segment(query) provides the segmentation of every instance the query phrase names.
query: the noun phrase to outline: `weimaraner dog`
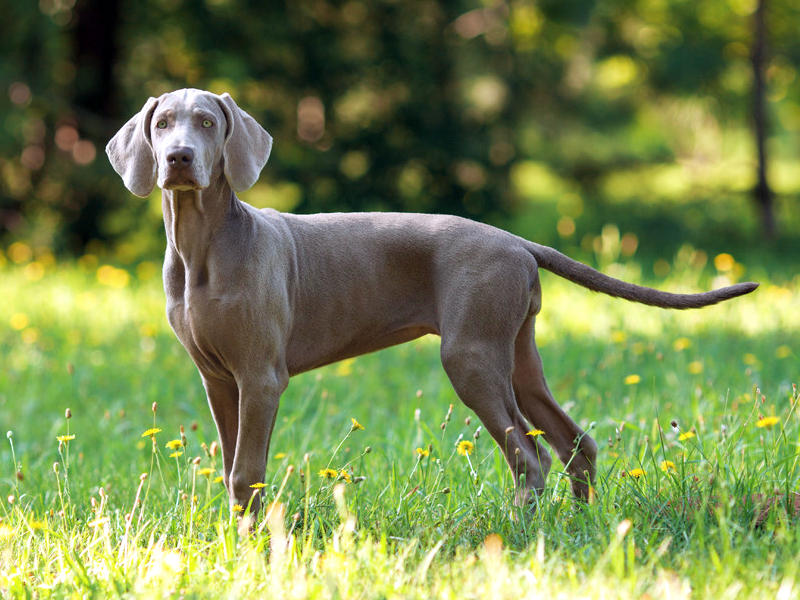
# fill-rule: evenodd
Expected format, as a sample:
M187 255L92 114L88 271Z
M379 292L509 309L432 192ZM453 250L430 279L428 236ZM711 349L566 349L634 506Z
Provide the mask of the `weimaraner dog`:
M596 444L556 403L545 381L541 360L534 342L534 322L542 302L537 268L542 267L591 290L663 308L698 308L751 292L758 284L744 283L699 294L672 294L613 279L554 250L484 224L452 216L387 213L296 215L252 208L234 195L254 185L271 151L272 137L228 95L185 89L149 99L106 145L110 162L133 194L146 197L157 184L161 189L167 244L163 273L168 321L200 371L221 442L225 482L232 504L247 505L254 493L250 486L264 479L269 441L281 395L293 374L431 334L441 335L441 361L460 399L475 412L503 452L516 481L516 501L523 504L543 489L551 457L527 431L534 425L565 464L576 496L587 497L595 473ZM260 508L257 496L251 510Z

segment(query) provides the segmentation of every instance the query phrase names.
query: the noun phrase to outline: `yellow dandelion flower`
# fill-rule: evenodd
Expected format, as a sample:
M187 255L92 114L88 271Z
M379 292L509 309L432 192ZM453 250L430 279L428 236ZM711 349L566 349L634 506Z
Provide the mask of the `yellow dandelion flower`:
M69 434L71 435L61 435L56 438L58 442L62 443L66 443L76 438L74 434Z
M171 450L175 450L183 445L181 440L179 439L175 439L168 441L164 446Z
M215 473L215 468L206 467L205 468L201 468L197 470L197 474L207 477L214 473Z
M244 511L244 508L239 504L234 504L231 509L233 513L239 513Z
M691 347L692 343L687 337L682 337L675 340L673 344L673 348L676 352L680 352Z
M636 468L623 473L623 476L627 475L636 479L645 476L645 471L640 468Z
M279 452L275 454L274 454L273 458L277 460L280 460L286 457L288 455L287 454L283 452Z
M460 455L465 456L469 455L473 452L474 448L474 444L467 440L463 440L458 443L457 448L457 453Z
M212 481L215 483L219 483L223 482L224 479L223 476L218 476Z
M253 484L252 484L248 487L255 489L261 489L267 486L266 485L266 484L262 482L258 482Z
M641 381L641 377L637 374L631 374L627 376L626 376L623 382L627 385L633 385L637 384Z
M763 417L759 419L756 423L756 427L761 428L768 428L773 426L780 422L779 417L775 416L766 416L768 417Z
M353 370L352 367L356 359L350 358L342 361L337 365L336 370L336 374L341 377L345 377L351 375Z
M142 438L155 436L156 434L162 431L160 428L154 428L156 427L145 430L141 435Z
M677 472L676 466L673 461L665 460L660 463L659 467L666 473L673 472Z
M534 437L537 437L545 434L544 430L534 428L530 431L525 434L530 436Z
M351 475L345 469L341 469L339 473L339 477L343 479L349 484L352 480Z
M319 471L318 474L321 478L329 479L333 479L338 477L339 473L334 469L327 468Z
M29 319L27 315L23 313L16 313L12 315L9 322L12 328L18 331L25 329L29 323Z
M351 418L352 423L351 427L351 431L358 430L365 430L364 426L359 423L355 418Z
M714 257L713 262L716 269L721 272L728 272L732 270L735 264L735 261L731 254L726 253L722 253Z
M104 524L109 522L110 518L106 516L104 517L100 517L93 520L87 523L88 526L94 528L98 527Z
M183 453L182 451L174 451L176 452L172 452L169 456L169 458L177 458L184 454Z
M755 354L751 353L748 353L744 354L743 359L742 359L744 363L751 366L755 365L759 362L757 357Z
M681 441L685 441L692 438L696 437L696 434L692 431L689 431L682 433L678 436L678 440Z
M781 359L787 358L792 355L792 351L790 347L786 345L781 345L776 349L775 354L776 358Z
M417 447L415 451L417 455L421 458L425 458L425 457L429 456L430 452L428 449L424 449L420 447Z
M703 372L704 366L702 361L696 360L698 361L692 361L687 367L690 374L699 374Z

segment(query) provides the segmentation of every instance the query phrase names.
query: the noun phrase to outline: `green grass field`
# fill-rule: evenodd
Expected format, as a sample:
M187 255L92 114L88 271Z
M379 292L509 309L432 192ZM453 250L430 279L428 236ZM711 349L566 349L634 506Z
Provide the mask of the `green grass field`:
M543 275L544 304L537 335L551 389L575 420L590 431L600 446L596 495L589 505L574 501L556 460L536 511L513 507L513 483L496 446L452 391L438 361L438 339L429 338L295 377L283 398L272 440L265 490L267 508L252 535L240 535L221 483L214 428L194 366L166 324L157 266L146 263L128 273L89 258L59 266L47 257L31 257L18 246L0 272L2 367L0 371L0 428L8 433L0 448L0 597L36 597L511 598L791 598L800 596L800 499L800 419L794 382L800 382L800 276L747 272L727 255L705 262L689 249L678 253L661 288L696 291L727 279L759 279L762 288L747 297L701 311L667 312L595 295L550 275ZM613 275L653 284L631 262L606 266ZM460 440L476 442L469 456L455 451Z

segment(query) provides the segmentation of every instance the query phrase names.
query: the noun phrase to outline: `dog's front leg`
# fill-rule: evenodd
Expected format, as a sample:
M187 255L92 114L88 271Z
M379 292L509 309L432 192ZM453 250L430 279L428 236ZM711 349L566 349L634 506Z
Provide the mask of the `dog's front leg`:
M223 480L227 490L231 490L230 478L235 455L239 424L239 389L233 377L223 379L210 375L202 374L203 384L206 390L209 406L216 425L221 448L224 469Z
M288 384L288 374L285 370L276 368L266 375L258 377L246 377L237 381L239 389L238 431L235 450L228 488L232 505L238 505L245 509L250 505L250 513L256 515L260 507L260 490L251 486L263 482L269 443L281 395Z

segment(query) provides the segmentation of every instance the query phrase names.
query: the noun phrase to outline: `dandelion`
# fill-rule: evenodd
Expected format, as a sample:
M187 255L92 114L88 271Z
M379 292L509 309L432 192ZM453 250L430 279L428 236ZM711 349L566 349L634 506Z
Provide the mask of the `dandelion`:
M334 469L327 468L319 470L318 474L321 478L328 479L334 479L338 477L339 473Z
M219 483L223 482L223 476L218 476L212 481L215 483Z
M341 377L346 377L352 374L353 371L352 367L355 359L351 359L342 360L336 368L336 374Z
M699 374L703 372L704 366L702 361L696 360L698 361L693 361L689 364L687 368L690 374Z
M748 365L752 366L757 364L758 363L758 359L755 354L750 353L746 353L743 357L743 362Z
M682 351L691 347L691 340L685 337L682 337L675 340L673 344L673 349L677 352Z
M23 313L16 313L12 315L9 322L12 328L18 331L25 329L29 323L29 318Z
M72 440L76 438L74 434L70 434L68 435L61 435L56 438L59 443L67 443Z
M627 475L636 479L645 476L645 471L640 468L636 468L625 472L626 471L621 472L623 477Z
M677 472L676 466L673 461L665 460L660 463L659 467L666 473L673 472Z
M417 455L421 458L424 458L430 455L430 450L421 448L422 447L417 447L415 451Z
M345 469L341 469L339 473L339 477L345 480L345 482L350 483L352 480L351 476Z
M726 253L721 253L714 257L713 262L716 269L721 272L727 272L731 271L734 267L735 263L735 259L730 254Z
M197 472L200 475L205 476L207 477L214 473L215 473L215 469L209 467L205 467L205 468L198 469Z
M351 431L360 430L365 430L364 426L359 423L355 418L351 418L352 425L351 426Z
M534 428L525 434L533 437L535 437L534 438L545 434L544 430Z
M168 441L165 445L165 447L171 450L175 450L183 446L183 443L181 439L175 439Z
M158 433L162 431L160 428L154 428L156 427L145 430L141 435L142 438L149 437L153 437Z
M266 484L262 482L258 482L253 484L252 484L248 487L255 489L261 489L267 486L266 485Z
M780 421L779 417L775 416L766 416L768 417L763 417L759 419L756 423L756 427L761 428L769 428L775 425Z
M682 433L678 436L678 440L681 441L685 441L692 438L696 437L696 436L695 432L691 431L687 431L683 433Z
M287 454L283 452L279 452L274 455L274 459L279 460L280 460L286 457L287 455Z
M100 517L88 522L87 525L92 528L95 528L109 522L109 517L105 516L104 517Z
M631 374L627 376L626 376L623 382L627 385L633 385L637 384L641 381L641 377L637 374Z
M234 504L231 509L233 513L239 513L244 511L244 508L239 504Z
M457 452L459 455L466 456L470 455L474 449L474 444L467 440L463 440L458 443L457 448Z
M174 451L176 452L172 452L169 456L169 458L177 458L184 454L183 453L182 451Z

